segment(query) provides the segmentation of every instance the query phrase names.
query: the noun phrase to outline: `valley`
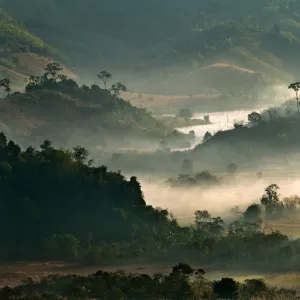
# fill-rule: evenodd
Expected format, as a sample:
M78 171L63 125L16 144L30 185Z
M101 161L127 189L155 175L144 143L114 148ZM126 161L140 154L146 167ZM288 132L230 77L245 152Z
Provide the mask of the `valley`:
M299 154L300 138L299 98L300 1L236 0L154 0L150 1L130 0L63 0L0 0L0 291L0 300L89 300L93 299L120 300L220 300L293 300L300 299L300 221Z

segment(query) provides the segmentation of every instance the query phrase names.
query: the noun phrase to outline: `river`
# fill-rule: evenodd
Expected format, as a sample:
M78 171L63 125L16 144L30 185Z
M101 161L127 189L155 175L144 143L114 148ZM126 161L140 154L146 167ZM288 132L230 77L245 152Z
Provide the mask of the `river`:
M264 108L258 108L254 110L237 110L233 111L217 112L209 113L210 120L211 124L203 125L192 126L177 128L177 130L183 133L188 133L192 130L195 132L196 138L191 148L202 142L204 136L206 132L210 132L212 135L219 131L229 130L233 128L235 123L239 123L243 122L244 124L248 124L248 114L254 111L261 112ZM205 114L195 114L193 118L196 119L203 119ZM175 150L180 150L179 148ZM183 149L186 150L188 149Z

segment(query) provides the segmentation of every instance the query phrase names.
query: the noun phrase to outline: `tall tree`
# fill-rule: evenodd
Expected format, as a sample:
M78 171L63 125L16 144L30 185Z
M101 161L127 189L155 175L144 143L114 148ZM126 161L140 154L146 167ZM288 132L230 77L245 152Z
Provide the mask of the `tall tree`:
M299 112L299 101L298 94L300 87L300 82L294 82L296 83L291 83L288 87L289 89L293 89L294 90L296 95L297 108L298 114Z
M0 80L0 86L4 88L4 91L8 94L6 95L10 95L11 90L10 85L11 82L9 78L4 78Z
M112 74L104 70L102 71L96 76L103 82L105 90L107 89L107 81L111 79L112 78Z

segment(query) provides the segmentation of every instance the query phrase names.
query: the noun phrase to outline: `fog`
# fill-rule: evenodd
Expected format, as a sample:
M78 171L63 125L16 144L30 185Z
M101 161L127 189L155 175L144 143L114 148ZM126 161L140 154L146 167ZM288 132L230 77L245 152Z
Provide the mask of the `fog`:
M225 217L230 215L230 209L238 205L242 210L252 203L259 202L260 198L264 193L265 188L269 185L275 183L280 187L280 196L285 197L296 195L300 195L300 177L298 174L298 167L294 161L299 161L300 157L296 154L287 154L279 157L266 157L251 166L251 171L247 171L247 167L243 170L231 181L225 180L218 186L208 188L190 187L169 187L166 182L166 177L163 181L154 175L150 177L141 176L140 181L142 185L142 189L147 203L156 207L166 208L175 215L178 220L182 223L190 223L193 219L193 213L197 210L208 210L212 215ZM187 133L191 130L195 130L196 138L195 144L201 143L204 135L207 131L213 134L220 130L228 130L233 128L235 123L243 122L247 124L247 116L252 110L237 110L235 111L209 113L212 124L207 125L178 128L181 132ZM281 104L293 95L285 86L278 85L273 87L277 92L281 94L280 100L276 98L277 103ZM257 107L255 111L260 112L271 106L269 105ZM255 169L263 172L263 178L258 179ZM203 118L204 114L196 114L193 118ZM221 178L225 175L224 174L214 174Z
M209 113L211 124L206 125L194 126L185 127L176 129L187 134L192 130L195 132L196 138L194 144L191 146L193 147L198 144L201 143L206 132L211 132L209 133L214 134L221 130L228 130L233 129L235 123L241 122L246 123L248 122L248 114L254 110L237 110L233 111L217 112ZM196 119L203 119L205 114L195 114L194 117ZM263 110L263 108L260 108L255 111L259 112Z
M262 89L258 90L258 96L259 98L265 100L261 102L263 103L270 103L273 105L279 105L295 96L295 92L293 90L289 89L288 88L289 83L285 83L287 84L274 84L266 87Z
M228 182L216 187L206 188L177 188L170 187L164 182L149 182L149 180L140 180L145 199L148 204L157 207L166 208L173 213L180 223L190 223L193 219L193 213L197 210L208 210L214 216L229 217L231 208L238 206L243 210L250 204L259 202L261 197L264 193L265 188L269 185L275 183L280 187L280 196L285 197L296 195L300 195L300 177L295 177L285 173L283 177L280 172L276 173L263 179L256 179L253 173L244 174L237 176L236 181Z

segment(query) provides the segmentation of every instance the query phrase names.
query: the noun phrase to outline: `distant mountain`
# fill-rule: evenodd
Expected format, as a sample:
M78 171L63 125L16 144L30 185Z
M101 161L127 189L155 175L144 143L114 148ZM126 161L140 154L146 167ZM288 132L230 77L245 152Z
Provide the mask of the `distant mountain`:
M83 1L27 0L1 0L0 5L3 9L1 20L4 25L0 28L17 28L23 38L15 42L6 42L8 46L15 44L13 52L17 52L21 49L58 60L89 81L96 81L96 72L103 69L108 69L113 72L133 89L150 93L171 94L206 93L216 89L221 93L231 94L237 87L235 78L239 78L251 93L257 86L257 81L263 85L275 82L289 82L299 75L298 55L300 46L300 16L297 12L300 7L300 1L294 0L271 1L267 0L252 1L240 0L185 0L144 1L136 0L104 0L100 1L92 0ZM1 53L6 67L16 69L13 59ZM215 79L214 74L219 72L224 74ZM244 76L245 69L253 71ZM226 68L220 67L222 65L231 66ZM255 77L250 74L260 74ZM221 80L223 88L219 87Z

